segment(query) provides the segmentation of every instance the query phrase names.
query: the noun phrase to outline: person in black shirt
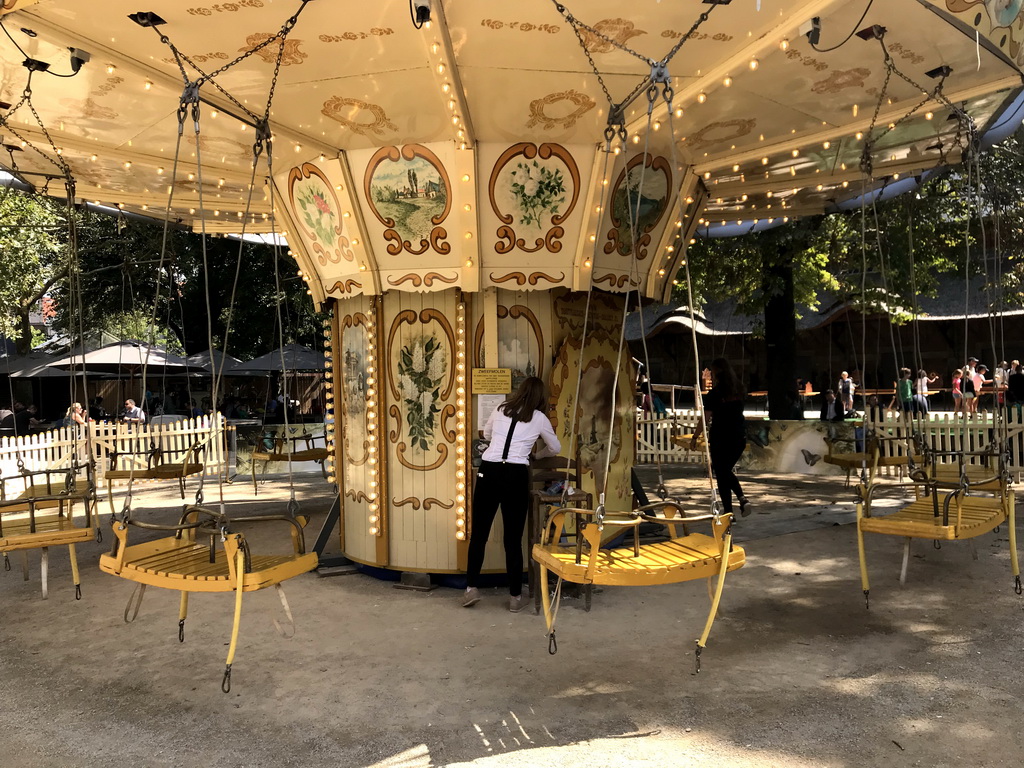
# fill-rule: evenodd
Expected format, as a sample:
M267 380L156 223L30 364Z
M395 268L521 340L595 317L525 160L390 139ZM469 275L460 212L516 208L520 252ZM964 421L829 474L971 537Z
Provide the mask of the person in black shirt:
M723 510L727 513L732 513L732 493L737 497L742 517L750 514L750 505L734 472L734 468L746 445L743 405L744 392L736 374L725 358L717 358L710 364L713 386L703 399L704 414L708 425L708 444L712 469L717 482ZM695 448L699 437L703 430L703 423L699 421L691 443L691 449Z
M103 400L103 396L96 396L89 405L88 410L88 418L95 422L100 422L106 420L108 416L102 404Z
M844 407L844 403L837 399L834 391L830 389L826 391L825 398L821 409L820 420L825 421L841 421L846 418L847 412Z
M1010 368L1010 373L1006 380L1007 389L1006 394L1007 405L1012 404L1016 406L1019 415L1024 403L1024 368L1016 361L1014 361Z

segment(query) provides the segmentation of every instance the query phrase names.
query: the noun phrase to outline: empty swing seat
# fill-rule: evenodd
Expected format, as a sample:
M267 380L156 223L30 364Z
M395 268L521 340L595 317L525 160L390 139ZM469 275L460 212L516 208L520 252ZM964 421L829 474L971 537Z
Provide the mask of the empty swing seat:
M699 533L691 533L683 537L652 543L645 543L636 548L624 546L611 549L592 549L587 557L578 561L576 546L550 545L534 547L534 557L538 563L562 578L573 583L626 586L647 586L676 583L716 575L721 568L722 548L721 539ZM733 547L728 557L727 571L736 570L745 563L745 551L739 547Z
M922 458L919 454L908 451L904 453L897 451L889 455L882 454L880 442L905 442L905 438L881 437L869 436L866 440L854 438L825 438L827 452L822 458L823 462L846 470L846 487L850 484L852 472L856 470L866 471L871 468L888 467L903 467L912 468L921 463ZM865 451L835 451L836 444L847 444L855 448L858 442L864 442Z
M153 445L146 451L112 451L109 456L110 466L104 474L106 482L109 501L112 513L114 508L112 494L111 480L178 480L181 498L185 498L185 478L202 473L206 467L200 457L206 446L204 442L195 442L185 450L163 449ZM169 461L165 459L170 455L176 459Z
M228 518L208 508L193 506L186 509L178 525L168 526L135 521L128 515L113 523L115 542L111 552L100 557L100 569L105 572L138 583L125 610L125 622L133 621L139 610L146 586L155 586L180 592L179 640L184 642L184 624L187 614L188 594L192 592L236 593L234 620L222 690L229 692L231 671L240 625L242 594L272 587L280 588L282 582L315 569L318 561L316 552L305 552L303 529L308 519L300 516L278 515ZM244 535L230 530L230 524L262 522L286 522L291 528L292 553L286 554L253 554ZM174 532L171 536L135 544L128 544L129 526ZM289 621L291 614L284 596L279 594Z
M38 549L42 551L41 577L43 598L47 597L48 547L68 545L77 600L81 597L80 580L75 545L97 538L95 503L95 488L91 465L73 465L69 468L22 471L17 475L0 478L0 553ZM77 477L84 471L85 478ZM26 561L25 579L28 578Z
M541 541L534 546L532 554L541 571L541 594L549 635L549 651L558 649L554 639L554 622L560 591L557 587L554 611L548 589L548 572L553 572L558 579L580 584L619 586L650 586L683 582L703 578L717 577L711 608L702 636L697 642L698 672L700 652L704 648L717 612L727 572L741 568L745 562L745 550L732 544L731 514L682 517L680 508L673 502L656 502L625 513L602 517L597 511L572 507L562 507L554 510L546 522ZM643 522L653 522L667 527L669 540L649 543L640 543L639 528ZM632 538L632 546L601 548L603 535L608 528L618 529ZM562 544L567 514L576 517L577 535L575 545ZM711 535L690 532L688 527L697 523L710 523Z
M320 464L323 477L327 477L325 461L331 456L326 444L326 435L313 435L306 433L290 437L265 434L260 438L260 446L251 453L251 469L254 492L258 494L257 471L257 461L264 461L264 475L270 462L290 462L295 463L313 461ZM318 446L314 443L319 440L323 440L323 446Z
M858 487L857 520L858 545L863 591L867 602L870 587L867 570L863 535L869 533L902 537L906 540L899 583L905 583L909 559L909 550L912 539L943 541L971 540L1007 523L1012 567L1016 592L1021 593L1020 571L1016 547L1015 514L1015 494L1009 487L1009 477L1002 464L1002 458L990 450L975 452L944 452L927 449L925 453L926 467L912 471L910 476L915 485L916 498L891 512L874 504L879 487L872 481ZM956 463L937 463L935 459L942 455L958 457ZM970 457L987 459L984 464L966 464L964 459Z

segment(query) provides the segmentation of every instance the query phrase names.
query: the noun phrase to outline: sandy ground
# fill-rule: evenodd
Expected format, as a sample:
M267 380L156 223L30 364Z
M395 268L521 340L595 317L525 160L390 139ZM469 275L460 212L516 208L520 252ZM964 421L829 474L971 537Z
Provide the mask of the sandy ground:
M1019 766L1024 745L1020 731L1022 598L1013 593L1005 530L978 540L976 562L966 544L916 544L907 586L897 584L901 542L877 537L868 543L873 584L871 609L866 611L859 584L851 497L839 478L744 477L758 510L739 527L748 565L732 575L699 675L693 673L693 646L708 608L704 582L645 589L609 588L595 595L591 613L568 600L558 617L559 654L549 656L541 616L508 613L499 589L472 610L462 609L455 589L411 593L364 575L321 578L311 573L286 584L297 625L293 639L280 638L270 622L281 613L273 590L247 595L231 694L219 690L230 627L231 595L194 596L185 643L177 643L177 595L150 588L138 620L127 626L120 618L132 585L100 572L94 563L109 544L82 546L83 600L75 602L65 552L51 553L50 599L39 599L38 554L31 555L32 579L24 583L17 555L10 573L0 573L0 756L3 766L345 766L411 768L442 766L644 767L689 766ZM303 511L315 514L307 538L311 544L330 499L327 484L307 476L297 484ZM139 514L165 519L173 515L176 497L149 489L134 496ZM695 468L674 469L668 484L673 492L703 493ZM264 511L280 511L288 496L285 482L264 485L259 498ZM237 509L257 510L244 483L227 490ZM651 469L642 471L649 488L657 482Z

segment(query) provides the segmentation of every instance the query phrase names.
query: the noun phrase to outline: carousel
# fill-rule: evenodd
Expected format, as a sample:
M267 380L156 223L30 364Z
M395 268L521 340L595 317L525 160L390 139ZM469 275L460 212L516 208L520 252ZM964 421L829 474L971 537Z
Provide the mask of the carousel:
M969 155L986 135L1017 125L1024 37L1022 3L969 0L690 0L686 2L382 0L373 4L322 0L152 1L2 0L3 169L40 193L63 194L50 179L73 178L72 202L112 207L218 235L261 235L289 250L327 324L330 401L327 469L339 489L341 550L355 562L398 571L456 573L464 570L470 529L473 444L490 410L526 376L538 375L550 385L554 421L566 458L579 462L583 487L610 508L629 508L634 454L634 370L622 343L624 316L644 302L686 294L686 248L695 236L765 227L857 204ZM503 547L495 531L484 568L501 569Z

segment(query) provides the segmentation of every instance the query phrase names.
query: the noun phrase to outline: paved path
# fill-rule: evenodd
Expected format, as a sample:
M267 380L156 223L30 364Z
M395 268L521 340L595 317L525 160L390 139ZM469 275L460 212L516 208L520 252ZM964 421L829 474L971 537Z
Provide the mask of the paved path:
M50 600L39 599L37 574L24 583L18 570L0 574L0 752L4 766L357 766L424 768L428 766L646 768L681 766L895 766L1019 766L1021 761L1021 628L1024 600L1012 591L1005 531L979 540L977 562L965 546L916 547L907 587L897 585L901 542L871 540L872 608L866 611L858 582L852 508L841 478L743 477L758 511L739 525L749 564L729 577L726 597L698 675L693 675L693 643L708 609L703 582L646 589L609 588L596 595L589 614L569 600L559 616L560 653L549 657L540 616L507 613L499 590L485 590L485 600L472 610L461 609L453 589L413 594L367 576L301 577L286 585L298 626L294 639L280 639L269 622L280 610L273 593L248 595L231 694L219 690L233 598L226 595L197 596L192 602L186 643L177 643L177 597L152 589L134 625L120 619L131 585L99 572L94 563L103 546L82 546L83 600L74 602L64 553L52 554ZM243 483L228 491L247 512L279 510L287 498L282 483L271 483L254 506ZM330 500L327 485L315 478L302 478L298 490L304 511L314 512L313 533ZM134 496L140 513L170 519L180 501L149 491ZM696 469L682 469L668 481L675 492L704 492Z

